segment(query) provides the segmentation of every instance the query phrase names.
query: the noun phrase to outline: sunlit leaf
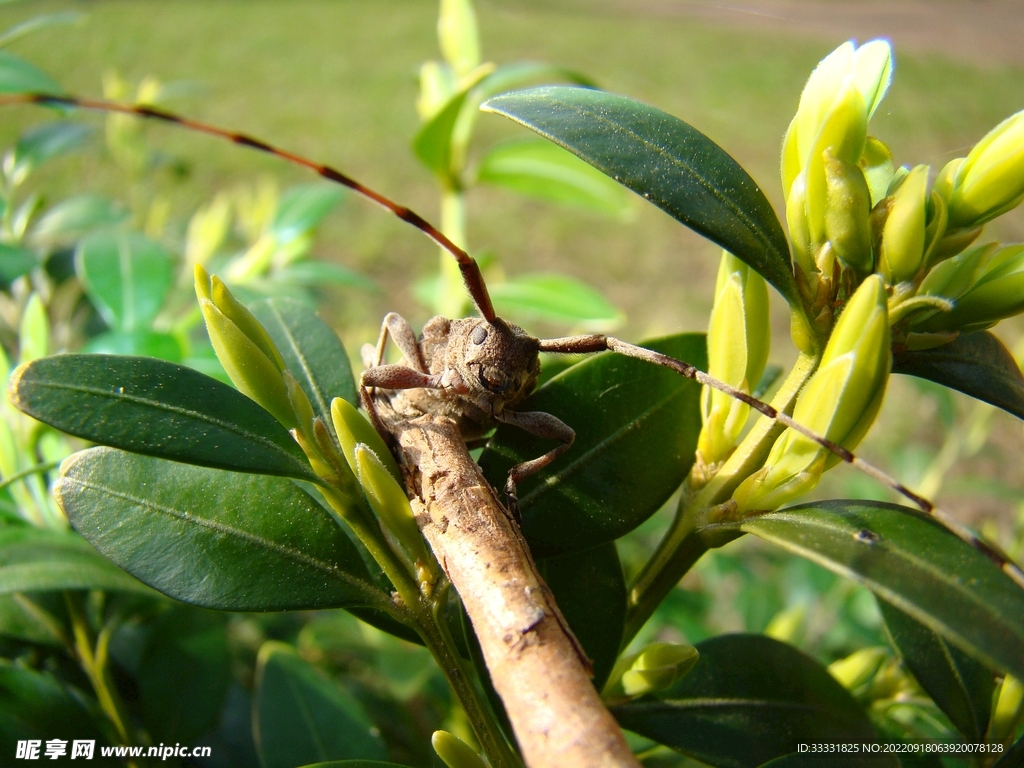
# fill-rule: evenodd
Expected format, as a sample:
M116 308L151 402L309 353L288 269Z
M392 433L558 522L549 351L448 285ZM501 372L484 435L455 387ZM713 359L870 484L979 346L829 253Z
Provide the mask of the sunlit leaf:
M336 185L316 184L308 184L289 188L282 194L271 224L271 229L281 243L285 244L313 230L337 205L344 198L344 191Z
M84 194L66 199L53 206L36 221L31 231L33 238L44 242L72 240L100 228L118 225L130 217L130 212L120 203L98 195Z
M530 275L523 275L489 286L491 297L500 314L516 318L539 319L594 331L609 330L622 323L623 316L604 296L590 286L565 275L543 273Z
M16 169L27 169L36 167L48 160L75 150L82 146L93 133L92 127L79 122L54 121L35 126L27 130L20 136L15 148L14 161Z

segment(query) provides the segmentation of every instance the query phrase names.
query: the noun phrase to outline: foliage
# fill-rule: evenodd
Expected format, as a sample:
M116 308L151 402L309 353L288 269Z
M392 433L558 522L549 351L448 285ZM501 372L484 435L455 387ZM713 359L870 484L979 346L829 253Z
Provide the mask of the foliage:
M168 169L135 117L108 115L105 148L125 175L126 201L80 193L49 206L19 191L36 167L89 144L91 130L65 117L29 130L4 159L2 252L7 347L18 351L0 434L0 636L0 749L12 755L18 739L82 734L106 743L213 742L219 765L430 764L436 752L448 766L515 765L516 757L473 636L416 529L384 444L358 413L349 354L311 307L319 286L371 287L355 273L309 258L314 230L340 199L334 188L308 184L279 194L271 184L221 194L193 214L182 234L167 224L167 203L146 181ZM988 742L1000 750L974 760L990 766L1019 739L1024 717L1024 590L965 540L906 506L845 499L784 506L814 486L836 458L805 438L717 400L671 372L610 355L577 362L549 379L522 408L550 412L578 429L574 450L519 490L524 533L565 616L594 662L595 680L647 763L741 766L779 763L802 741ZM768 357L763 277L788 301L799 359L771 400L845 448L854 448L876 418L890 370L921 376L1021 415L1024 380L1013 358L985 328L1019 311L1019 247L971 246L986 222L1019 204L1024 193L1021 116L1010 118L928 185L928 170L897 168L889 150L866 129L892 75L888 45L842 46L814 70L784 144L782 169L789 239L760 188L723 149L684 122L650 106L592 89L550 86L496 95L537 80L586 81L566 69L537 64L483 65L469 0L444 0L439 35L444 62L423 65L419 105L424 124L412 147L442 187L443 231L465 245L463 195L474 180L621 216L627 208L612 177L725 248L709 340L685 333L646 344L756 393ZM547 274L494 284L497 305L583 327L615 320L606 302L575 282ZM489 149L472 173L466 152L481 103L563 146L521 139ZM536 439L502 426L479 460L499 488L510 465L543 452ZM0 91L60 91L59 84L18 56L0 51ZM743 633L724 633L701 601L724 596L731 576L743 582ZM446 256L429 297L435 306L460 315L465 303ZM814 643L801 636L816 605L842 618ZM790 567L797 599L756 570L768 562L776 575ZM134 100L158 105L169 91L147 79ZM779 549L717 549L747 533ZM688 571L705 582L705 592L672 590ZM651 542L657 512L672 506L677 517ZM650 642L658 629L695 644ZM107 96L126 97L127 84L111 76ZM193 274L201 312L185 296ZM77 346L88 354L45 356Z

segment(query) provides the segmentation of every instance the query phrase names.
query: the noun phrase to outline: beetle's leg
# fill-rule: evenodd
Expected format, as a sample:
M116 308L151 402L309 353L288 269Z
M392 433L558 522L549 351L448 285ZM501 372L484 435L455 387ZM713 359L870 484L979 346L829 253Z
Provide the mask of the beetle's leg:
M427 369L423 359L416 335L409 323L401 316L396 313L392 312L385 316L378 341L370 367L377 367L382 365L387 341L390 336L402 353L408 366L418 371L426 373Z
M570 448L575 438L574 430L553 415L543 412L520 412L505 410L496 416L497 421L518 427L535 436L561 442L555 448L539 457L516 465L511 468L504 488L511 512L519 519L516 484L545 467Z

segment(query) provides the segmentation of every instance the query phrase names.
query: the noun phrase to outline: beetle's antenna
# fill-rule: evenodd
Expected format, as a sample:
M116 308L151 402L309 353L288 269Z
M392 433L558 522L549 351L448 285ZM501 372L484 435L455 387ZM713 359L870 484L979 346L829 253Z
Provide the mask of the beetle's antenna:
M342 185L373 201L419 230L454 257L458 263L465 285L480 314L489 322L493 322L497 317L477 262L463 249L450 240L445 234L412 210L395 202L334 168L269 144L246 134L219 127L174 114L153 106L143 105L128 105L115 102L33 93L19 94L0 94L0 106L16 104L33 104L76 108L126 114L153 119L189 128L195 131L223 138L237 144L265 152L311 170L328 180Z

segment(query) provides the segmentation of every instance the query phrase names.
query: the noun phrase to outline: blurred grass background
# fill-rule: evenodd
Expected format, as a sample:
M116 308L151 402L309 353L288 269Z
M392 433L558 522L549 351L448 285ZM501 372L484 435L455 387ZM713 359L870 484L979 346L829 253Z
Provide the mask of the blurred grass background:
M1024 54L1006 43L1024 14L1018 3L954 1L923 3L840 2L836 0L748 3L742 7L652 0L501 0L478 0L485 60L542 60L579 70L605 88L655 105L697 126L742 162L779 211L778 149L806 78L818 60L853 34L892 34L896 45L895 81L870 131L891 145L898 163L939 166L962 154L991 127L1024 106ZM15 42L10 49L50 73L72 93L96 97L109 70L133 82L150 75L189 86L167 108L247 133L336 166L435 221L438 217L435 182L408 149L419 123L414 108L418 65L438 55L435 31L437 3L426 0L135 0L52 1L0 5L0 28L45 11L84 11L85 19L76 26L50 28ZM619 334L630 340L685 330L705 329L719 250L638 199L635 221L625 224L517 198L501 191L474 189L468 202L471 251L492 250L510 275L549 269L571 274L601 288L629 319ZM420 234L364 201L352 199L324 227L315 252L373 277L383 288L377 296L337 293L325 310L339 325L351 351L376 336L380 316L395 309L421 325L428 313L412 298L412 281L436 269L436 251ZM937 452L948 429L964 431L973 403L897 379L877 427L861 453L912 485ZM152 126L149 140L173 158L176 171L159 179L180 222L216 192L272 173L283 185L308 180L309 175L262 155L172 128ZM970 521L998 517L1005 532L1017 512L1021 487L1019 422L999 412L987 446L947 471L939 503ZM39 176L39 189L119 192L123 178L96 152L63 160ZM44 118L36 108L8 108L0 120L0 138L9 146L21 129ZM900 40L907 9L915 9L948 34ZM792 361L785 306L774 300L775 361ZM989 227L989 238L1024 240L1024 216L1018 211ZM479 147L520 130L490 114L480 120ZM876 494L857 473L840 468L826 493L839 496L852 487ZM973 10L989 23L990 45L979 44L964 25ZM1001 335L1013 345L1022 326L1004 324Z

